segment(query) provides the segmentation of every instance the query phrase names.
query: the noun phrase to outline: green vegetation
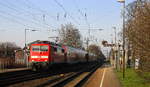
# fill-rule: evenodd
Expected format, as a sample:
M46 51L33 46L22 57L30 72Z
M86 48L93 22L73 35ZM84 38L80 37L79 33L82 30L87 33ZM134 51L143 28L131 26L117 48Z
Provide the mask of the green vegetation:
M117 74L123 87L150 87L150 82L149 82L146 80L142 78L132 69L127 69L125 74L125 78L123 80L122 76L122 72L118 71L117 70Z

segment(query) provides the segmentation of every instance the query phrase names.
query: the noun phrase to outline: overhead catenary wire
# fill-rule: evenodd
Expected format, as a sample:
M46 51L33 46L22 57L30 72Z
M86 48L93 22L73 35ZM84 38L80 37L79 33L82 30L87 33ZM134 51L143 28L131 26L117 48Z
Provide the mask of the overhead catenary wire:
M35 4L28 0L24 0L25 2L28 2L23 5L26 5L28 8L33 9L40 12L41 13L46 16L45 17L48 16L49 18L52 18L53 20L57 21L56 17L49 14L46 10L41 9L40 7L34 4ZM32 6L28 5L31 4ZM55 26L52 27L56 28ZM57 24L58 22L56 22ZM27 4L27 3L29 3ZM47 24L45 23L47 25ZM23 0L22 0L23 1ZM34 7L33 6L34 6ZM44 14L43 13L44 13ZM51 25L52 26L52 25Z
M28 7L34 9L41 12L47 14L47 16L49 16L50 18L53 18L55 20L57 19L55 18L56 17L51 15L48 12L40 8L40 7L39 7L30 1L28 0L25 0L28 4L26 4ZM31 7L29 4L31 4L32 6L34 6L34 7ZM34 8L35 7L35 8Z
M79 7L76 2L76 0L72 0L74 1L75 8L76 7L78 12L81 16L85 18L85 14L83 13Z
M79 21L76 21L74 17L69 14L62 4L57 1L58 0L52 0L61 8L62 8L63 11L68 14L68 15L73 21L79 25L81 24L77 22Z
M83 17L85 22L89 29L90 29L90 24L87 17L87 13L86 12L84 13L81 11L75 0L73 0L74 2L75 7L76 7L79 14ZM89 31L90 33L90 30Z
M6 19L14 23L14 22L18 24L23 25L25 27L31 28L34 29L40 29L42 28L30 26L19 21L8 17L8 16L0 14L1 18Z
M20 2L24 0L16 0L16 2L22 4L23 7L23 5L27 6L28 9L36 10L36 11L40 12L41 16L42 15L46 13L40 11L37 9L31 6L24 2ZM43 22L35 18L31 18L35 21L37 21L42 24L46 26L47 26L51 27L56 28L56 27L46 23L41 23ZM20 8L19 9L23 9L22 10L21 12L25 11L27 15L28 14L32 16L35 17L36 14L31 13L33 12L27 11L27 9ZM14 5L13 6L16 7L17 10L18 8L19 7L17 7ZM8 3L11 4L12 5L12 3ZM10 7L9 6L9 8L10 8ZM14 9L14 8L13 7L13 9Z
M4 13L2 14L6 13L4 14L8 16L13 16L11 17L16 19L15 20L17 19L21 21L19 22L23 21L27 21L36 25L36 26L40 26L41 27L39 24L39 23L34 22L30 20L25 19L12 14L8 13L4 11L1 11L0 9L0 13ZM43 27L48 28L50 27L43 26Z
M28 14L32 16L34 16L34 14L28 10L23 8L17 8L16 4L10 2L6 1L7 2L8 2L7 5L4 6L14 11L16 12L14 13L9 14L11 13L8 14L7 12L7 15L12 15L10 16L15 17L11 19L17 18L15 19L17 20L21 20L26 21L24 20L29 21L30 21L30 22L39 26L40 25L44 24L45 26L44 27L46 28L53 27L55 27L45 23L40 23L40 20L33 18L31 19L35 21L28 20L20 17L18 19L18 16L14 15L11 14L19 13L17 14L24 13L20 15L23 15ZM42 13L40 14L45 13L42 15L48 16L54 19L56 18L54 17L49 16L49 14L44 10L38 7L39 6L34 7L34 4L35 3L29 3L32 1L27 0L23 0L27 2L24 3L23 4L21 0L22 5L24 5L31 9L37 10L38 11ZM71 17L73 16L69 14L63 6L62 4L63 10L64 12L65 10L65 14L67 14L73 21L77 23L77 22L74 17ZM55 0L56 2L55 3L57 2L57 6L59 4L62 5L58 2L57 1L58 0ZM15 3L20 3L20 0L16 0L17 2ZM45 17L43 17L43 22L45 19ZM30 4L33 5L33 6L30 6ZM38 21L39 23L40 24L37 23Z
M39 23L35 23L33 20L32 22L30 18L29 20L28 19L24 17L22 18L21 14L22 15L25 15L21 13L24 13L24 9L20 10L19 8L15 8L15 6L12 6L12 7L8 5L3 5L3 6L8 8L8 9L13 11L13 13L8 12L10 11L5 11L4 9L4 12L2 8L1 10L3 11L1 12L0 13L1 16L2 14L1 18L8 20L13 23L15 22L16 23L19 25L19 24L22 25L27 29L36 29L37 30L38 28L38 31L47 33L48 30L48 33L50 29L51 28L47 27L48 29L47 30L43 30L41 27L40 25L43 25L41 24L39 25ZM30 22L37 25L35 26L36 27L30 26L30 24L27 24L28 22L25 21L31 21ZM29 14L28 11L26 11L30 16L30 14L33 15L35 14L31 14L33 13L29 11ZM36 26L40 26L40 29L39 27L37 28L38 27ZM6 31L9 30L8 28ZM25 22L26 22L27 23L23 23ZM19 15L20 13L21 15ZM20 30L22 30L21 28ZM17 29L16 31L18 31Z
M34 14L29 11L26 11L26 9L18 8L21 10L17 10L19 9L14 5L8 2L7 4L1 3L0 4L1 5L6 7L20 14L25 13L29 14L30 15L34 16ZM43 24L39 21L41 20L35 19L33 17L33 20L40 23L41 24ZM44 25L47 26L52 27L54 27L45 23ZM9 4L11 5L6 5Z
M22 13L26 12L24 13L34 16L37 15L32 13L32 12L25 10L27 9L19 8L21 10L18 11L22 11ZM31 18L34 20L40 22L38 23L43 23L41 21L36 18ZM12 6L16 8L17 8L19 7L17 7L13 4L9 2L6 3L8 3ZM55 27L46 23L43 24L46 25L50 27Z

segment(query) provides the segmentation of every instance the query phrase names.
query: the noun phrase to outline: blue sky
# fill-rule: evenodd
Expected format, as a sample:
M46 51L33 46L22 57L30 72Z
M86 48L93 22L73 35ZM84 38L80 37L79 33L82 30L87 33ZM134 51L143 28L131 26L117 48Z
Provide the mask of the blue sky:
M78 28L81 32L83 39L87 36L87 32L88 26L85 19L85 13L87 16L87 20L90 25L91 31L91 36L98 39L99 41L98 43L103 40L107 40L110 42L113 37L111 35L112 33L114 37L114 31L112 28L114 25L117 29L118 33L121 29L122 24L121 13L122 5L115 0L57 0L57 2L61 4L63 8L58 5L55 1L56 0L0 0L0 41L3 42L9 41L12 42L16 42L16 44L22 47L24 46L24 30L27 29L33 29L40 30L35 32L29 31L27 31L27 42L30 42L36 40L51 40L53 39L48 39L48 37L57 36L59 32L46 31L49 30L56 29L60 28L60 25L63 24L70 23L70 22ZM133 1L134 0L126 0L126 4L127 4ZM103 29L103 31L96 31L91 29ZM97 43L94 41L90 43ZM63 16L66 15L66 18Z

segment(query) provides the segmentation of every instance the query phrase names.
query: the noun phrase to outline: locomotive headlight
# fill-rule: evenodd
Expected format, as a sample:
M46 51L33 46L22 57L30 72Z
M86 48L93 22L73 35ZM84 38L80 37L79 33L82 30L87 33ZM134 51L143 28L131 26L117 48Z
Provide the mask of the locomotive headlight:
M31 61L34 62L34 60Z
M31 56L31 58L38 58L38 56Z
M41 58L48 58L48 56L41 56Z

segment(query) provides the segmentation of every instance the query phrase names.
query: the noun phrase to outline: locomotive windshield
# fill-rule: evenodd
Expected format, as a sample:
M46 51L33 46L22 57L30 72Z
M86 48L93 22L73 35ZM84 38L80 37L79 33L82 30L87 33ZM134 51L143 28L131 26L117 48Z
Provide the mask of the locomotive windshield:
M40 46L32 46L32 51L40 51Z
M48 51L48 46L32 46L32 51L38 51L43 52Z
M48 51L48 46L40 46L40 51Z

